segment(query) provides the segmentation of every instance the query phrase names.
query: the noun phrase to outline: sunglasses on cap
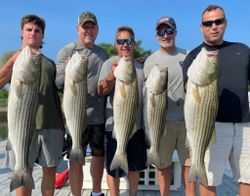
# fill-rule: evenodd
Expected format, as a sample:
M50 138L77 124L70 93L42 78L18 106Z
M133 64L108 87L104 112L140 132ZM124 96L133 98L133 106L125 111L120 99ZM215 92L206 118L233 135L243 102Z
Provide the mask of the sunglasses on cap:
M210 27L214 24L218 26L219 25L223 24L225 20L224 18L218 18L220 19L205 21L203 21L202 24L204 27Z
M128 45L133 45L134 43L134 39L130 38L132 39L117 39L116 41L118 45L124 45L126 43Z
M166 35L164 34L170 35L174 34L175 30L171 28L167 28L169 29L158 30L157 33L157 35L162 37L162 36Z

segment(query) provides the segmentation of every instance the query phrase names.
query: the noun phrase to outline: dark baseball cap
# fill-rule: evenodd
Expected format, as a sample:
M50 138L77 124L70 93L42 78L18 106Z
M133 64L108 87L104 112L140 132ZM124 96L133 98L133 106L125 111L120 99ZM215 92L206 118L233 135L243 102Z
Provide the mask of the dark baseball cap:
M95 23L93 24L98 25L97 19L95 15L92 13L87 11L82 13L81 14L78 18L78 25L82 25L87 22L89 21Z
M156 26L156 31L161 24L165 24L169 26L171 28L175 29L176 31L176 25L175 20L171 17L167 16L163 16L165 17L162 17L157 21Z

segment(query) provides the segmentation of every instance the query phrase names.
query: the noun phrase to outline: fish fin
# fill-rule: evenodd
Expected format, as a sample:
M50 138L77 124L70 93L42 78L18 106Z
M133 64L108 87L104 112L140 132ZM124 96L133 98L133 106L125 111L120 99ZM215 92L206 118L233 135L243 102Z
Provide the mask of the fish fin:
M119 88L119 92L121 96L125 98L126 97L125 88L125 83L123 82L121 87Z
M85 163L84 154L82 149L72 149L70 153L70 157L69 158L70 162L70 166L74 164L76 161L80 163L82 165L86 164Z
M154 93L153 95L151 92L150 97L150 102L153 107L154 109L156 105L156 103Z
M73 81L69 83L71 84L69 85L71 92L75 95L77 95L77 92L75 83Z
M199 184L200 183L204 185L204 186L208 186L208 183L207 176L204 163L200 166L202 167L196 167L193 165L191 165L189 173L189 181L193 181L192 182L196 181L196 177L198 177Z
M34 181L31 175L26 171L18 170L14 170L12 175L12 179L10 183L10 192L11 192L16 189L22 186L24 186L31 189L34 189L35 187Z
M201 99L198 87L196 85L194 89L193 88L192 94L195 100L199 103L200 103Z
M128 173L128 167L127 154L125 153L121 153L123 154L115 154L111 163L110 168L111 171L115 169L121 168L127 175Z
M212 145L216 143L216 134L215 127L212 132L212 133L208 146L208 148Z
M148 166L152 164L154 165L158 168L160 168L160 157L158 152L153 150L150 148L149 155L148 154L147 164Z
M18 81L16 86L15 87L16 96L19 98L22 98L23 86L21 81Z

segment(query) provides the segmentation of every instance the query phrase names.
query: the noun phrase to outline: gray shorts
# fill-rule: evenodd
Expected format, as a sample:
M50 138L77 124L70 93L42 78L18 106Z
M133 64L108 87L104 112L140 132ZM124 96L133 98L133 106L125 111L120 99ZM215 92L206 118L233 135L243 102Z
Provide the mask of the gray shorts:
M44 129L42 130L36 130L34 134L30 148L29 155L29 167L33 167L34 163L36 162L43 167L54 167L58 165L61 157L61 155L63 148L63 138L64 134L62 130L58 129ZM14 154L10 144L8 141L6 149L6 154L5 165L11 169L13 169L15 164Z
M160 155L161 165L159 169L161 169L169 167L172 163L172 157L175 149L177 150L179 158L181 165L188 166L190 166L191 162L191 151L186 145L186 130L184 121L167 121L166 124L163 136L161 138L159 151Z
M205 162L205 166L208 179L208 186L216 186L222 183L222 179L227 162L229 161L233 175L235 181L250 184L250 122L240 123L228 123L216 122L215 126L216 130L216 143L210 146L206 152L204 160Z

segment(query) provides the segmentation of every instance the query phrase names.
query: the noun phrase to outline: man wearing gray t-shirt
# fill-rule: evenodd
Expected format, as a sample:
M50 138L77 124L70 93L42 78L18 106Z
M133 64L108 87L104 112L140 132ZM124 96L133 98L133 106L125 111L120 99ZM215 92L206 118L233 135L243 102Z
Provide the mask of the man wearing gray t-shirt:
M107 173L107 179L110 195L111 196L115 196L119 195L119 185L121 177L128 176L129 190L129 195L136 195L140 176L140 171L146 169L146 143L145 136L143 128L142 115L142 91L144 83L143 65L136 61L133 57L133 51L136 43L134 39L135 37L134 32L131 27L126 26L122 26L117 29L116 33L115 42L114 44L117 51L118 55L110 58L103 64L99 78L98 91L101 95L107 97L107 101L105 110L105 114L107 119L105 124L106 138L106 144L105 148L106 150L105 161L105 165ZM128 174L120 167L115 169L111 169L111 163L115 156L116 149L120 148L118 147L117 137L114 136L117 130L114 130L115 123L114 121L115 117L114 106L115 102L114 100L115 84L117 79L114 75L114 71L121 57L125 57L126 60L132 61L136 72L138 92L138 108L135 113L136 118L135 121L136 128L129 139L126 150L128 166ZM123 122L129 119L125 118ZM131 106L127 105L128 109Z
M161 195L169 195L171 180L171 172L172 158L174 150L177 150L182 167L183 182L186 194L187 195L195 195L195 187L194 183L188 183L188 177L190 165L190 150L185 146L186 140L186 131L184 121L184 114L183 109L185 93L184 91L182 69L182 62L185 58L187 51L183 49L176 47L175 40L177 33L176 24L173 18L165 16L159 19L156 24L156 34L155 36L160 46L160 48L145 60L144 69L145 78L147 78L152 68L156 65L161 69L168 67L168 101L168 108L166 114L166 123L164 132L160 142L159 154L160 153L161 164L158 168L157 175Z
M96 17L92 12L84 12L79 16L77 24L78 40L67 45L59 51L56 62L57 70L56 83L58 87L63 90L65 73L65 66L72 55L77 51L81 55L88 56L88 70L87 79L88 91L86 103L86 128L84 132L84 136L82 138L82 145L85 150L88 144L90 145L92 152L92 159L90 172L93 180L92 196L100 196L104 195L101 191L101 186L104 164L104 124L105 120L104 115L104 97L99 96L97 92L97 86L100 70L103 63L108 57L105 51L96 45L94 43L99 29ZM71 164L69 171L70 186L73 195L81 195L81 193L83 182L83 173L82 166L77 160L72 166Z

